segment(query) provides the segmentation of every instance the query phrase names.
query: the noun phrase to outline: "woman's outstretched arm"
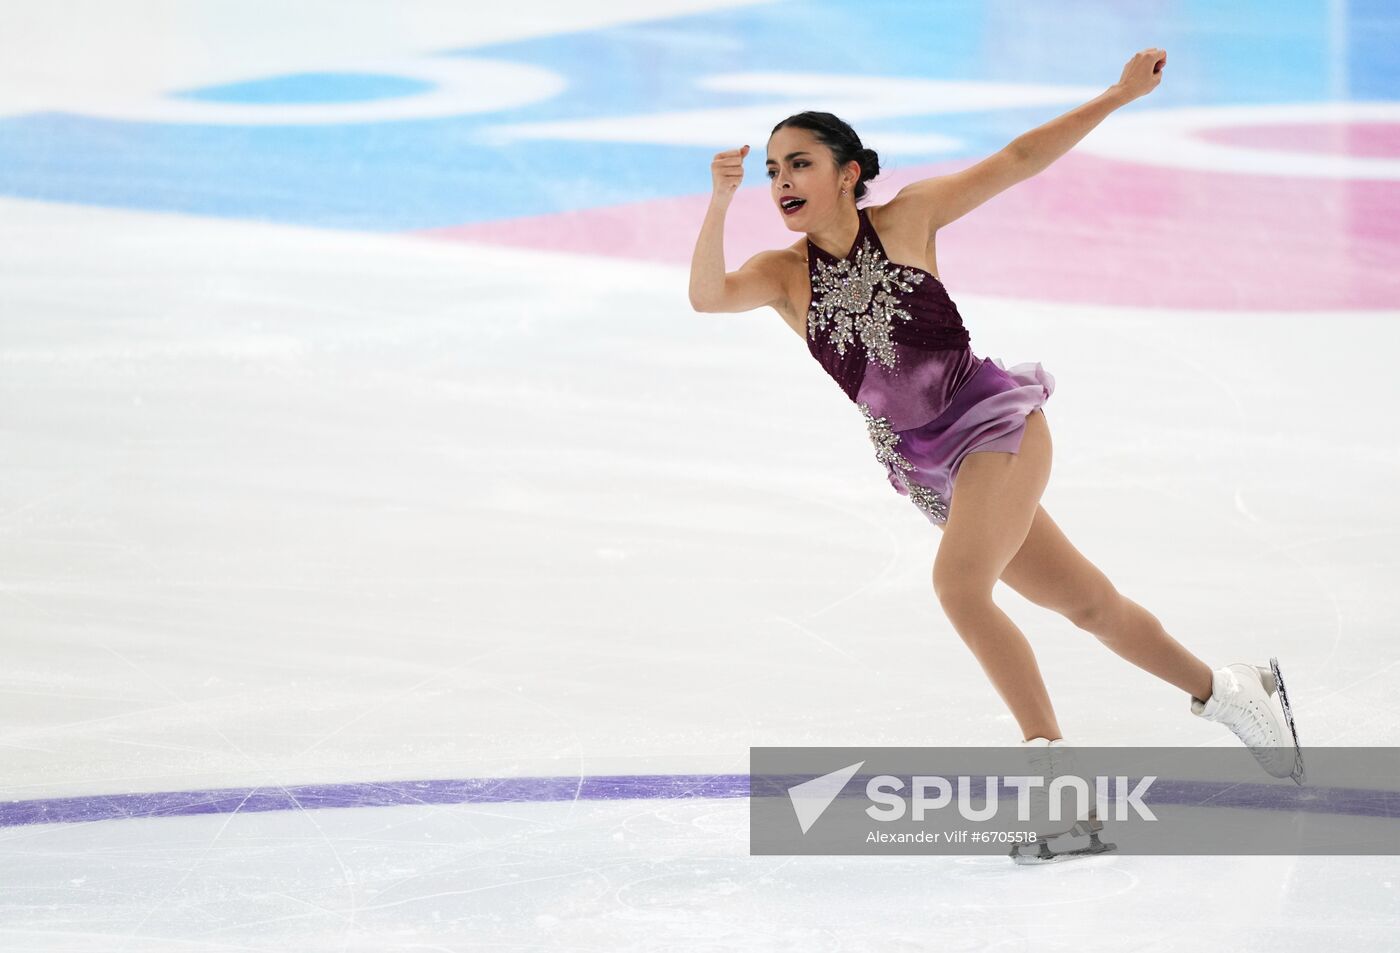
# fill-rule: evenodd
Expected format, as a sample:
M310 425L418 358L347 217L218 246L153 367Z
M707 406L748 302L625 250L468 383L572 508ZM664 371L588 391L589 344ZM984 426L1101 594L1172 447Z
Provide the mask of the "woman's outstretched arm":
M1094 99L1018 137L998 152L963 170L910 183L900 190L890 204L902 208L901 213L924 221L930 235L1014 185L1037 174L1067 152L1115 109L1151 91L1161 81L1160 68L1165 65L1166 52L1155 48L1136 53L1125 67L1120 80Z
M1018 137L1010 145L1029 161L1032 175L1040 171L1065 154L1114 110L1152 91L1161 82L1161 72L1166 62L1166 52L1158 48L1150 48L1134 55L1124 67L1120 80L1094 99Z

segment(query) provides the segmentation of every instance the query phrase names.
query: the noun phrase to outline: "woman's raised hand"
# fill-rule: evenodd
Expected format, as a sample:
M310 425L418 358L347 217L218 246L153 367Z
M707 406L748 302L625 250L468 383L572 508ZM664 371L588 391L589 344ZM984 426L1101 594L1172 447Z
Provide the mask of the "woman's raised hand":
M1166 51L1159 48L1149 48L1135 54L1124 67L1120 80L1116 85L1122 89L1133 99L1143 96L1155 89L1161 81L1161 75L1166 63Z
M743 160L749 149L749 145L745 145L737 149L716 153L711 167L714 193L715 197L726 200L730 199L740 186L743 176Z

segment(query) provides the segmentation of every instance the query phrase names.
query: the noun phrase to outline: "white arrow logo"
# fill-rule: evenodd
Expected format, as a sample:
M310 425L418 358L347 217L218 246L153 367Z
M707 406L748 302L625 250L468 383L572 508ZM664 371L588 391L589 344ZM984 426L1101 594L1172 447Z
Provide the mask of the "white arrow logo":
M836 798L849 780L864 765L862 761L849 766L791 787L788 792L804 836Z

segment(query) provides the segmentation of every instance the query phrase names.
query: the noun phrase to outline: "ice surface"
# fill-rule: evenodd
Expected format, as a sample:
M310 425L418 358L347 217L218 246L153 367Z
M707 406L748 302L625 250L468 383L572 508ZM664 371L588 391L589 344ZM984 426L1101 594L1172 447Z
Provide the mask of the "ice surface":
M240 209L180 211L179 188L275 207L254 178L180 183L92 163L68 177L18 158L35 143L0 120L0 816L17 801L307 786L488 778L743 775L750 745L1004 745L1019 733L939 608L928 579L938 533L884 481L858 417L772 312L698 316L686 306L687 263L438 240L396 226L326 227ZM548 950L1187 950L1393 949L1400 922L1400 865L1391 857L1110 857L1027 871L999 858L749 857L745 799L659 785L606 799L331 806L0 826L0 948L17 951ZM1396 308L1315 313L1101 306L953 288L979 354L1045 364L1060 385L1047 407L1056 465L1043 504L1084 554L1212 665L1280 656L1305 745L1400 744L1397 447ZM52 122L85 104L455 47L619 29L694 56L719 56L734 17L837 17L835 6L700 4L518 4L485 16L471 5L300 4L289 21L270 4L30 4L0 43L4 113ZM1220 727L1190 717L1182 693L1127 665L1085 633L999 586L997 600L1033 640L1065 734L1086 744L1233 744ZM524 168L475 187L544 192L584 187L599 170L540 181ZM1319 261L1317 283L1396 265L1382 261ZM423 166L443 169L482 144L446 140ZM1171 43L1136 31L1100 56L1115 69L1136 44ZM709 11L717 30L684 33L680 17ZM85 202L67 192L101 186L124 197ZM1066 219L1030 221L1050 245ZM995 17L983 37L1022 36ZM110 136L157 135L114 123Z

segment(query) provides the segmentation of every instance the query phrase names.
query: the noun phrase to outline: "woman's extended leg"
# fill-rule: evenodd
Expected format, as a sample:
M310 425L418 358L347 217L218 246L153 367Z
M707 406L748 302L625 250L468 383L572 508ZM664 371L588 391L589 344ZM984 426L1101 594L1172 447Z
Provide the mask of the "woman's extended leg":
M1031 646L1019 628L992 600L993 587L1026 538L1050 475L1052 456L1050 433L1043 413L1038 410L1028 414L1018 453L979 451L966 456L954 480L949 515L933 566L933 586L948 618L976 658L1017 721L1025 739L1041 736L1052 740L1062 737Z
M1095 635L1103 644L1128 661L1203 700L1212 694L1212 676L1209 667L1169 635L1156 617L1140 605L1120 594L1106 576L1074 547L1044 509L1038 505L1031 528L1019 551L1006 567L999 578L1030 601L1060 613L1077 626Z

